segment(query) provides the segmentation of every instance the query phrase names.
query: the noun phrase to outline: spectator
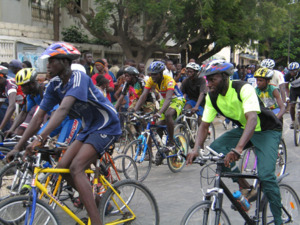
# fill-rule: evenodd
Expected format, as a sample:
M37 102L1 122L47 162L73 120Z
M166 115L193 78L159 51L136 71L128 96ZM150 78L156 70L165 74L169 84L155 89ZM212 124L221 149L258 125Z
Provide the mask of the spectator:
M112 64L113 64L111 68L109 70L113 73L116 78L117 74L117 73L120 69L118 65L118 61L116 59L112 59Z
M163 75L166 75L171 77L172 78L173 78L173 74L172 70L173 64L172 60L168 59L165 64L166 66L165 65L165 70L163 71Z
M86 52L85 55L84 60L85 58L85 68L87 72L86 74L91 77L95 74L94 65L93 57L91 52Z
M107 91L106 91L109 87L109 80L107 79L103 76L97 76L96 79L96 85L97 87L104 96L107 97Z
M9 63L9 67L7 68L9 68L7 76L9 78L15 78L15 76L19 70L20 70L24 67L22 67L22 63L18 60L15 59L13 60Z
M24 68L32 68L32 66L31 62L27 61L23 61L22 66Z

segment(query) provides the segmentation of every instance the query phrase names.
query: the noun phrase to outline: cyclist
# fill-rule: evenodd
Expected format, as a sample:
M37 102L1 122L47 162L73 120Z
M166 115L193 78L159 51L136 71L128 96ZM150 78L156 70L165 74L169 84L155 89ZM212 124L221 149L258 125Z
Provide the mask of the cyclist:
M256 79L254 77L255 65L249 65L247 69L247 73L244 79L244 81L246 81L252 85L254 87L256 87Z
M174 134L174 117L176 118L181 112L185 104L185 100L182 93L176 84L173 78L169 76L163 74L165 66L163 62L159 61L153 61L148 68L148 74L150 74L150 78L146 82L146 84L142 94L139 99L134 109L136 111L140 109L142 105L146 100L148 95L153 87L160 93L163 98L160 103L160 108L154 116L156 118L161 118L162 123L166 123L167 127L168 135L168 141L167 146L170 150L175 147L173 136ZM156 158L156 164L160 164L163 160L160 154L157 151Z
M41 58L48 58L47 70L52 77L58 75L52 78L47 88L39 109L18 143L13 150L21 150L28 138L35 134L43 120L44 115L57 104L60 104L59 108L53 114L47 126L43 131L27 148L28 155L33 151L34 147L44 145L48 136L63 120L69 114L76 114L83 118L85 125L83 129L79 134L63 156L57 167L60 168L70 168L70 174L64 176L69 183L76 188L79 193L81 202L83 203L90 217L93 224L102 224L89 180L83 171L87 168L96 160L98 155L102 155L107 148L116 141L121 132L120 124L117 113L113 106L100 92L93 84L89 76L80 71L71 71L71 62L80 56L80 52L72 45L64 42L58 42L49 46L42 55ZM8 160L12 158L7 156Z
M193 113L197 113L199 119L199 123L200 123L204 108L206 91L207 90L206 85L206 81L203 77L199 77L197 76L200 69L199 65L193 62L187 64L186 68L186 72L188 76L188 78L183 81L181 86L181 90L186 100L186 103L184 107L186 109L191 109L192 114Z
M279 71L274 69L275 65L275 61L272 59L265 59L261 62L260 66L264 68L264 67L270 69L271 71L272 69L274 73L272 79L270 80L270 84L275 86L275 87L279 88L281 96L282 99L284 103L286 102L285 87L284 81L284 77L282 73Z
M8 99L8 107L6 108L1 109L0 119L2 119L0 126L0 132L1 132L8 129L9 127L10 120L16 108L16 103L17 91L18 87L15 82L13 78L11 79L7 79L8 68L4 67L5 66L0 66L0 108Z
M287 95L288 94L289 94L290 102L290 114L292 122L290 126L290 129L294 129L295 113L295 103L300 95L300 76L299 69L300 67L298 62L293 62L288 65L288 71L289 71L284 77L286 84ZM288 87L289 83L290 85L290 90Z
M249 84L242 81L230 81L229 78L233 73L233 65L224 61L213 61L208 63L201 73L201 76L206 76L208 84L209 92L207 96L203 115L195 145L193 151L187 155L187 164L191 164L194 158L199 155L198 148L202 148L208 132L209 125L218 113L229 118L239 125L239 127L228 131L214 141L211 145L213 149L226 155L224 162L225 166L224 171L240 172L234 163L240 158L242 151L249 141L255 146L257 158L258 174L260 180L262 184L262 189L269 201L276 225L282 224L281 215L281 199L278 185L275 174L275 165L277 157L279 143L281 139L282 129L282 124L278 118L270 110L265 108L255 92L255 89ZM249 189L250 185L243 179L236 180L239 185L240 189ZM250 190L247 195L252 194Z
M138 70L134 67L130 66L124 69L125 80L126 80L122 87L120 88L121 93L119 97L115 106L116 109L118 110L120 106L128 92L130 87L134 89L133 91L134 99L129 107L133 109L136 104L142 93L145 86L145 81L139 76L140 74ZM143 111L145 112L149 112L154 111L155 108L154 99L150 92L147 96L146 102L142 107Z
M263 102L267 108L270 108L274 113L281 121L283 120L283 116L285 112L285 107L281 98L278 88L272 85L270 85L270 81L274 75L274 71L267 68L260 68L255 72L254 77L257 79L256 84L257 82L257 86L255 89L257 94Z

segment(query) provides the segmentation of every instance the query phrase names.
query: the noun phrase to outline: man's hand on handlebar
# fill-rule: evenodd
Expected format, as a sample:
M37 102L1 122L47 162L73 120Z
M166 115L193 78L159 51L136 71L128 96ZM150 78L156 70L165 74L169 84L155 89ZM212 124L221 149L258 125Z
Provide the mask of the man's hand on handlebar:
M199 154L197 150L193 150L193 151L187 154L186 163L188 165L192 164L195 159L195 158L199 156Z

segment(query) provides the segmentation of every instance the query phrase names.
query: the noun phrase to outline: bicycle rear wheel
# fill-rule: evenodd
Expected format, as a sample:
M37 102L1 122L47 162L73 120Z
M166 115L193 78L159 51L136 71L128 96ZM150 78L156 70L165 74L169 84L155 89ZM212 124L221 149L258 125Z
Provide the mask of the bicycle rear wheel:
M279 187L281 195L282 200L281 201L284 208L288 213L291 217L291 222L287 224L300 224L300 203L298 195L296 193L289 185L285 184L279 184ZM263 218L263 224L265 225L270 224L274 224L274 219L269 207L269 203L267 203L263 209L262 220ZM288 215L282 209L282 220L284 224L287 223L288 219L289 219Z
M185 214L180 224L183 225L212 225L216 224L216 212L211 210L211 202L209 201L205 201L197 203L190 208L188 210ZM221 211L221 215L220 220L218 224L226 225L230 225L231 224L227 215L223 209Z
M188 151L188 142L186 141L186 137L182 134L175 134L174 138L175 142L175 148L170 154L167 158L167 162L170 170L175 173L181 171L186 164L186 160L180 155L180 152L184 154L185 155L187 155Z
M4 201L0 203L0 216L3 220L9 224L28 224L30 220L32 207L32 202L28 196L15 196ZM39 225L43 224L52 225L56 225L60 224L58 218L52 209L44 202L38 199L37 199L34 218L33 224ZM29 214L26 222L25 223L26 215L26 210L30 208Z
M134 136L129 128L126 128L122 130L122 134L121 136L115 144L115 149L117 153L122 154L123 154L126 146L127 145L134 140Z
M127 224L159 225L159 212L157 203L153 195L149 189L144 185L140 182L135 180L124 180L114 184L113 187L121 197L121 199L118 196L114 193L112 189L108 189L102 197L100 204L100 214L103 224L110 223L118 221L125 221L121 224ZM122 199L129 207L130 211L121 200ZM127 223L125 222L127 218Z
M286 170L287 160L287 152L285 143L283 139L281 139L278 150L278 154L276 164L275 175L278 177L284 174Z
M138 139L133 141L125 148L124 153L124 154L129 156L133 158L135 162L138 169L138 180L140 181L144 181L150 172L152 165L152 153L149 148L148 146L145 153L145 157L142 161L143 150L144 152L144 147L145 147L141 139Z

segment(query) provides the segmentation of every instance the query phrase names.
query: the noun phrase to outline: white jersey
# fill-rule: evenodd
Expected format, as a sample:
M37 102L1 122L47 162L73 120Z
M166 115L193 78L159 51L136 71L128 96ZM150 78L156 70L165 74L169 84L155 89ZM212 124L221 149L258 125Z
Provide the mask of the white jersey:
M273 70L274 73L272 78L270 82L270 84L276 86L278 88L280 87L278 86L285 82L284 80L284 76L281 72L277 70Z

